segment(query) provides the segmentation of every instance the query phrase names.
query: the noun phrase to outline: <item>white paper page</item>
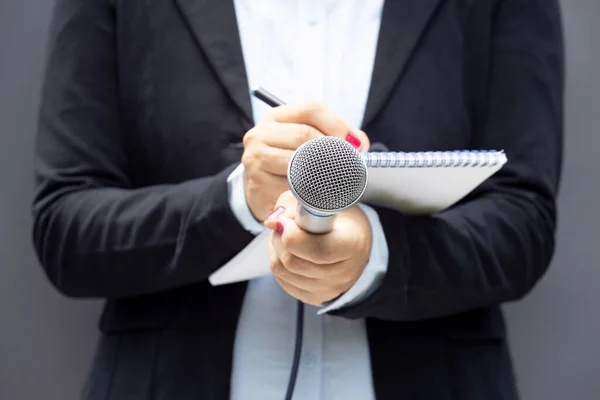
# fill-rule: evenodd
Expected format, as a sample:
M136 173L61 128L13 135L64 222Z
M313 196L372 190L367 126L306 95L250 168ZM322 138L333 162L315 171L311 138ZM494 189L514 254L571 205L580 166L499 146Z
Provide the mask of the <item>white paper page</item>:
M365 203L394 209L407 214L431 214L448 208L460 200L501 168L502 164L490 167L464 167L442 168L429 167L423 168L370 168L368 174L368 186L362 200Z
M223 266L209 277L209 282L214 286L248 280L270 273L268 250L269 239L271 231L265 230L254 238L246 247Z

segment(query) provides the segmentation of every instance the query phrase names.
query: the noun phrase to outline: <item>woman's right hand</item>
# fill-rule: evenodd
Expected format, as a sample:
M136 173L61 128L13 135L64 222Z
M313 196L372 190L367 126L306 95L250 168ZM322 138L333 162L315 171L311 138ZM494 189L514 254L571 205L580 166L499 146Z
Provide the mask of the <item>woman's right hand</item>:
M339 116L319 102L310 101L282 106L271 109L257 125L246 133L243 140L244 150L242 161L244 168L244 186L246 201L254 217L261 222L265 220L274 207L280 195L288 190L287 175L288 162L296 149L305 142L323 135L340 137L345 139L360 151L368 151L370 142L366 134L360 130L355 131Z

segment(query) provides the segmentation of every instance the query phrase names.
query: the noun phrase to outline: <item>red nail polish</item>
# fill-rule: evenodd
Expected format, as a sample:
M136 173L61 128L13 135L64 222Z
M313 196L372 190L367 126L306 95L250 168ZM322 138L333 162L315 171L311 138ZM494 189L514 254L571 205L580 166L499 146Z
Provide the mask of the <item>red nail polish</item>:
M268 215L267 220L272 220L276 219L282 215L285 211L285 208L281 206L280 206L276 208Z
M354 147L357 149L360 149L361 145L361 141L351 132L348 132L345 139L348 142Z
M276 227L276 229L279 234L283 234L284 230L284 227L282 223L281 222L277 222Z

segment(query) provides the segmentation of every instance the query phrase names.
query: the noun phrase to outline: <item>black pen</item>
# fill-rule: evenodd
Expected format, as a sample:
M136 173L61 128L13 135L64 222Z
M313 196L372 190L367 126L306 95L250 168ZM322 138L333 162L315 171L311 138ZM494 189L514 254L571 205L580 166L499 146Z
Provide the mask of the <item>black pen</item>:
M266 104L272 107L276 107L281 106L286 104L277 97L263 88L262 87L258 87L251 91L252 95L262 101Z

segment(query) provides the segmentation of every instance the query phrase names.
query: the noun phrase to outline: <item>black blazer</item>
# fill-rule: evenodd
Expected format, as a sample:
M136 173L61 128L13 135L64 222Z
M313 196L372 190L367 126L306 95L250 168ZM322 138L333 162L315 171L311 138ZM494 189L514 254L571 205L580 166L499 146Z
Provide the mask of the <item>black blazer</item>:
M59 0L53 20L36 151L36 192L33 206L35 247L50 281L66 296L108 299L100 323L102 336L84 397L88 399L149 400L228 399L234 337L246 283L211 288L206 278L252 240L228 208L226 178L241 159L243 134L252 126L249 92L232 2L223 0ZM380 289L359 304L334 313L345 318L366 318L375 389L378 399L443 400L511 400L517 397L500 304L523 297L545 272L553 253L556 220L555 199L559 180L562 148L563 53L557 0L388 0L385 4L371 87L363 127L373 142L381 142L393 150L505 149L509 160L505 168L458 205L433 216L410 216L377 207L390 249L389 270Z

